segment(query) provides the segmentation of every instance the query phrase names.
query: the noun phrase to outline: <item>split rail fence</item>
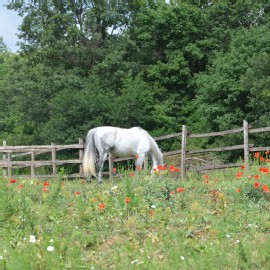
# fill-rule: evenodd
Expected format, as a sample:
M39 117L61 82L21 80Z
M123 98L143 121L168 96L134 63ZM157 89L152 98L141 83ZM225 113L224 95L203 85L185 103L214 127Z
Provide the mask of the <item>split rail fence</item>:
M243 126L238 128L224 131L201 134L189 134L188 130L186 126L182 126L182 132L156 137L155 140L158 141L174 138L181 138L181 149L163 153L165 157L180 156L181 163L180 166L180 177L185 180L186 176L186 172L191 170L202 171L217 169L237 167L241 165L236 163L210 166L204 166L197 168L188 168L186 155L211 152L220 152L238 150L243 150L243 156L245 168L247 171L249 167L249 153L251 152L270 151L270 146L254 147L249 144L249 134L266 132L270 132L270 127L255 128L254 130L244 119ZM3 158L0 162L0 168L3 168L4 177L11 178L13 169L30 167L30 174L26 177L37 178L44 178L57 177L58 173L58 166L66 164L78 164L79 168L78 173L66 175L67 178L84 178L82 164L84 146L82 138L80 139L78 144L64 145L50 144L52 145L26 146L7 146L5 140L0 148L0 153L2 153ZM243 133L243 144L231 146L226 146L218 148L199 149L193 150L187 148L187 138L201 138L223 136L237 133ZM61 160L57 159L57 152L69 149L77 149L79 152L79 157L76 159L71 159ZM113 158L111 154L109 157L109 171L110 179L112 182L113 172L113 167L114 163L132 159L135 157L119 158ZM36 168L45 166L51 166L52 170L52 174L48 175L42 175L36 174ZM45 153L50 153L51 159L49 160L36 160L37 156ZM27 161L23 160L14 160L21 156L30 156L32 159Z

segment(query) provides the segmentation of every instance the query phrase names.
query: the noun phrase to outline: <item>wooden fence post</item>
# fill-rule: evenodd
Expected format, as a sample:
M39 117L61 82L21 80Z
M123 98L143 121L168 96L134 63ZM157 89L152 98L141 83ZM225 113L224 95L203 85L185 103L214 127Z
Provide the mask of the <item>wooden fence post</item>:
M35 167L34 163L35 159L35 154L34 150L31 154L31 163L32 161L31 166L31 177L34 178L35 176Z
M109 155L109 175L111 185L113 182L113 162L114 164L113 160L114 158L112 154L110 152Z
M186 171L186 151L187 137L187 133L188 133L187 129L185 125L183 125L182 128L182 138L181 155L181 179L185 179Z
M84 148L80 148L79 151L79 159L81 162L79 168L79 174L81 178L83 175L83 167L82 163L84 152ZM79 145L82 145L83 147L83 139L80 138L79 141Z
M5 167L3 169L3 175L5 179L7 176L7 171ZM7 157L6 153L4 153L3 156L3 161L6 161ZM3 143L3 147L6 147L6 142L4 139Z
M249 129L248 122L245 120L243 120L243 125L244 141L244 162L245 170L248 171L249 167L249 137L248 139L249 135Z
M57 175L57 171L56 158L56 148L54 143L51 143L52 148L51 152L52 150L51 154L52 152L52 164L53 176L56 176Z

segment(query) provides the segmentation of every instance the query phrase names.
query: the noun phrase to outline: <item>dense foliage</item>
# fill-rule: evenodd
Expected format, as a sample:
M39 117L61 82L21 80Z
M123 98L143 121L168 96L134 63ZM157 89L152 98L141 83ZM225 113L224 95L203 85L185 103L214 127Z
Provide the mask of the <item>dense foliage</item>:
M5 48L0 51L0 139L7 139L9 144L66 143L77 141L79 137L84 138L90 128L101 125L112 125L124 127L141 126L155 135L162 135L180 131L183 124L187 124L190 130L196 132L216 131L241 126L243 118L258 126L270 125L268 99L270 95L270 19L270 4L262 3L243 3L239 1L229 1L225 4L221 1L172 1L168 4L157 1L140 1L136 4L131 1L92 1L17 1L10 3L7 7L15 10L24 18L20 28L21 50L19 54L8 53Z

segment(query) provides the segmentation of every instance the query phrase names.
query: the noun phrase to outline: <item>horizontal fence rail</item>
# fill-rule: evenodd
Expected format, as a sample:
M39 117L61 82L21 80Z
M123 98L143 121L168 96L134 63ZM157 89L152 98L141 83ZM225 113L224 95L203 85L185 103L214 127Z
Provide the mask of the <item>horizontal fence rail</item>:
M191 158L186 156L204 153L240 150L244 150L244 163L246 170L248 170L249 162L249 153L251 152L270 151L270 146L260 147L255 147L251 144L249 144L249 134L268 132L270 131L270 127L265 127L252 129L244 119L243 123L243 127L236 128L230 130L200 134L190 134L186 126L182 126L182 132L157 137L153 138L157 141L160 141L172 138L178 138L181 143L181 149L178 149L163 153L165 158L176 156L180 156L181 164L180 163L181 173L181 178L185 180L187 171L203 171L215 169L230 168L241 166L237 163L229 164L217 164L195 168L189 168L186 162ZM10 178L12 177L12 170L26 167L30 168L31 175L27 175L33 178L44 178L55 177L59 174L58 170L58 166L69 164L75 164L79 165L79 169L78 173L66 175L67 178L84 178L82 164L84 147L83 140L79 139L79 144L61 145L52 143L51 145L21 146L7 146L5 140L0 148L3 158L0 162L0 167L2 167L4 176ZM209 137L224 136L239 133L243 133L243 144L237 145L214 148L202 149L187 149L187 139L192 138L196 139ZM74 158L62 160L57 159L57 153L64 150L78 150L78 158L74 159ZM125 161L130 159L134 159L134 157L116 158L109 154L109 172L103 174L109 174L112 182L113 168L113 163ZM47 166L51 167L52 174L48 175L44 175L36 174L36 168ZM36 158L42 154L50 154L50 160L40 160ZM15 160L19 158L27 157L31 160Z

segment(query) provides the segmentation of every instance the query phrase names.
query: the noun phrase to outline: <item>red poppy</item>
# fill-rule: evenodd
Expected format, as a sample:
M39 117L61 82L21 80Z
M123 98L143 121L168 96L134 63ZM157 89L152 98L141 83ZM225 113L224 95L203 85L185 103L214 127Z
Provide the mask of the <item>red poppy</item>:
M154 210L150 210L152 211L149 211L149 215L152 216L154 216L155 213Z
M245 169L245 166L243 165L240 167L243 169Z
M135 159L138 159L139 157L138 153L135 157Z
M45 193L48 191L47 187L46 187L41 190Z
M13 184L17 182L17 180L15 179L11 179L10 182L11 183Z
M260 176L258 175L254 175L255 180L256 179L260 179Z
M141 166L137 166L137 170L139 171L143 168Z
M113 172L116 173L117 169L115 168L113 168Z
M131 200L130 197L126 197L125 199L125 203L128 204L129 204Z
M134 173L130 173L129 175L130 177L134 177L136 175Z
M22 189L23 187L23 185L21 183L18 187L18 189Z
M176 191L177 192L179 193L184 192L184 188L177 188Z
M79 191L75 191L74 194L76 195L80 195L80 192Z
M268 174L270 173L268 168L263 167L259 169L261 172Z
M171 191L170 194L173 195L176 193L173 191Z
M99 210L101 210L101 211L105 209L105 204L104 203L100 203L98 206Z
M44 182L43 186L44 184L44 187L50 186L49 182Z
M169 167L169 171L172 172L180 172L180 169L172 165Z
M238 187L237 192L240 193L241 191L240 187L239 189Z
M258 182L254 182L254 188L259 188L260 187L260 183Z
M256 152L254 155L255 158L259 158L260 154L259 152Z
M269 193L270 192L269 188L265 183L263 186L263 189L265 193Z
M264 161L266 159L264 157L260 157L259 159L260 161Z
M39 181L36 181L37 186L39 183Z
M243 171L242 173L241 171L237 173L236 176L237 179L241 178L243 175Z

